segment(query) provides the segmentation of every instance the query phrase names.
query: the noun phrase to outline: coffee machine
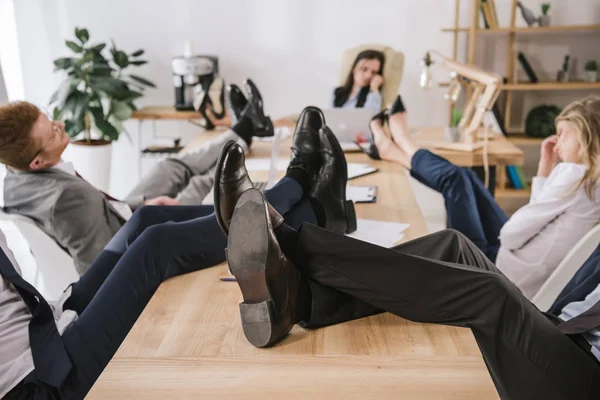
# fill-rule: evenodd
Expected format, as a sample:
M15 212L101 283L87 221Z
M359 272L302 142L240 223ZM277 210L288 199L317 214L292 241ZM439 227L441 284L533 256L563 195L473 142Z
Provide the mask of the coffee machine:
M172 58L172 68L173 80L175 91L175 108L178 110L194 110L194 98L201 88L205 93L214 80L218 75L218 57L209 55L195 55L188 54L178 57Z

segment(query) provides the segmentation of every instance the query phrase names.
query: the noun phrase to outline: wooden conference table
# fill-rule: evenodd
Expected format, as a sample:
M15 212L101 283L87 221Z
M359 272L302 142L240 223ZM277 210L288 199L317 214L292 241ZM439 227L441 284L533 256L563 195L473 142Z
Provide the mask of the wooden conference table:
M481 400L498 398L473 336L469 329L411 322L387 313L309 332L296 326L287 338L272 348L256 349L245 340L240 323L238 304L242 299L237 283L219 281L227 274L226 263L215 267L169 280L161 286L114 357L89 393L88 399L279 399L283 398L344 399L474 399ZM373 162L361 153L347 154L348 162L369 163L379 168L379 172L351 180L352 185L376 185L378 189L377 203L356 205L357 218L409 223L402 242L428 234L425 222L414 197L407 177L399 166L383 162ZM269 157L271 144L256 141L253 145L250 157ZM193 148L217 133L208 133L186 147ZM280 157L289 157L289 140L282 142ZM266 179L266 172L251 172L253 179Z

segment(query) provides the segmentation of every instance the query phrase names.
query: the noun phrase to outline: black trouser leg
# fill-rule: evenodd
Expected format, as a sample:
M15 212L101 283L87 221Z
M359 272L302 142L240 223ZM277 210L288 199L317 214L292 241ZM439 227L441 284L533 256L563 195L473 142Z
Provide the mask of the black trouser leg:
M597 362L565 335L530 302L521 293L519 289L500 273L481 251L462 234L451 230L439 232L390 249L384 248L326 231L314 226L305 224L300 231L294 261L309 279L357 298L364 302L413 321L460 326L472 329L496 388L502 399L600 399L600 371Z

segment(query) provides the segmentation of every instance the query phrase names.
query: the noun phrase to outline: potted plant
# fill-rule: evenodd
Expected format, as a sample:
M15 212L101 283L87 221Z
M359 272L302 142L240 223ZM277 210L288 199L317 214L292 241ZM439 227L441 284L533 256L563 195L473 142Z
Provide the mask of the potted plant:
M596 82L598 79L598 66L596 60L590 60L588 61L587 61L584 67L584 80L588 82Z
M549 26L550 24L550 18L549 11L551 6L550 3L542 3L541 6L542 15L539 18L539 26Z
M50 105L54 106L53 113L54 119L64 121L66 131L72 140L65 153L65 159L72 161L82 176L100 189L108 189L111 159L111 143L119 138L120 134L125 132L123 121L127 120L136 108L134 101L142 96L143 91L148 87L156 86L146 79L128 72L128 67L144 65L148 62L139 58L145 51L141 49L128 54L117 48L112 40L108 58L105 54L106 43L89 43L90 36L88 30L83 28L75 28L76 41L66 40L65 45L74 53L69 57L54 59L55 71L62 71L66 77L50 100Z
M563 64L561 70L558 71L557 76L557 81L562 82L567 82L570 80L569 67L570 56L569 55L565 55L563 60Z
M525 123L525 135L530 137L545 138L550 136L556 134L555 118L560 114L561 110L557 105L544 104L535 107L528 112Z
M461 132L460 133L459 123L463 116L463 112L457 108L453 108L451 116L451 126L447 126L445 129L445 140L448 142L456 142L460 140Z

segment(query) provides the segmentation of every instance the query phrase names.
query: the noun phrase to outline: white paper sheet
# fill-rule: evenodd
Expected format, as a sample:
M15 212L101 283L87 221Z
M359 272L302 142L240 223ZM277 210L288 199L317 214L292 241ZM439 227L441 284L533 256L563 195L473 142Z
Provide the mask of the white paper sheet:
M347 185L346 192L346 196L347 200L351 200L356 203L359 202L373 202L373 200L376 196L377 192L377 186L355 186Z
M348 174L348 179L352 179L360 176L369 174L374 172L377 171L377 168L369 166L368 164L353 163L349 163L347 164Z
M388 222L362 219L357 219L357 230L347 236L384 247L388 248L393 246L405 236L401 233L409 227L409 224Z
M246 169L250 171L270 171L271 159L269 158L249 158L245 160ZM277 170L281 171L285 171L289 164L289 159L279 158L277 161Z

